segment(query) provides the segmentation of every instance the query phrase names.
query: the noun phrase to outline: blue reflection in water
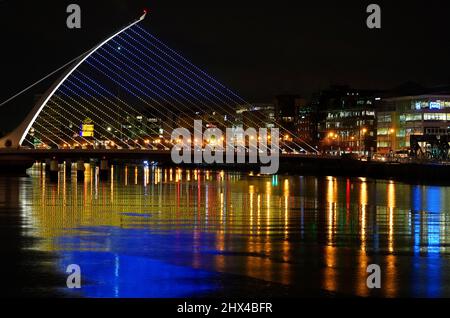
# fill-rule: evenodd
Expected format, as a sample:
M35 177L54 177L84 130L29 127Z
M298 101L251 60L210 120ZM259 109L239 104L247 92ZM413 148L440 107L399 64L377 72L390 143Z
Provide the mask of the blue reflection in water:
M433 297L439 296L440 292L441 265L440 262L440 233L439 220L441 209L441 192L439 187L428 187L427 196L428 227L428 280L429 278L428 287L428 296Z
M140 213L126 212L122 212L124 213L119 213L122 215L131 217L144 218L148 218L152 216L152 214L148 213Z
M420 214L422 210L422 192L420 186L414 186L412 190L412 213L414 220L414 254L417 255L420 253L420 223L421 225L420 218Z
M106 235L66 236L59 238L58 243L64 251L60 253L60 267L63 273L69 264L78 264L81 268L83 285L81 290L71 290L75 293L81 292L82 296L103 298L104 297L150 297L167 298L191 296L213 291L218 288L217 284L211 281L217 274L202 270L198 270L188 266L173 265L166 261L170 256L170 252L165 248L166 260L155 259L153 254L161 255L162 247L171 242L176 245L172 235L156 235L147 230L131 230L105 227L103 228L89 229L90 233L99 231ZM82 242L90 242L88 247ZM152 244L156 247L156 251L151 248ZM107 251L97 251L103 248Z
M426 208L427 212L431 212L440 213L441 209L441 191L440 187L430 186L431 187L427 187L427 194L426 192L427 199L427 203Z
M414 186L412 190L412 213L414 220L414 261L413 282L414 290L418 296L424 292L420 290L420 286L427 286L425 292L428 297L439 297L441 293L441 270L440 247L440 232L441 192L439 187L425 187L426 194L425 209L423 207L422 189L418 186ZM422 278L427 280L426 284L422 285L420 281L420 275L424 270L427 274ZM422 246L427 248L422 252L427 252L422 258L420 254Z

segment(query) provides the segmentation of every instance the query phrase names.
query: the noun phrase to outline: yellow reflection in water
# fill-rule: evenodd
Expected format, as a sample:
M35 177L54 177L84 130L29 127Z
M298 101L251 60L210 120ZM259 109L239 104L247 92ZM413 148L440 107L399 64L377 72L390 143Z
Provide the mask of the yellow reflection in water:
M150 176L150 170L148 166L144 167L144 186L147 186L148 185L150 181L149 182Z
M186 181L175 184L165 184L172 175L172 170L157 168L152 170L134 167L134 173L139 175L138 185L128 185L127 176L124 180L111 178L109 191L107 182L93 182L90 166L86 173L85 182L77 183L75 178L70 182L52 186L46 183L45 175L32 181L40 185L32 188L33 210L35 226L47 239L69 234L87 234L79 229L110 226L126 228L141 227L158 230L193 230L196 244L205 244L203 232L208 232L215 238L210 247L222 251L239 251L250 255L226 256L219 253L211 259L217 270L248 275L252 277L290 284L294 268L297 242L281 239L296 231L301 218L305 217L305 228L309 229L317 225L318 220L325 221L327 225L319 224L326 233L327 245L323 250L324 263L323 280L318 280L325 290L336 291L346 288L347 283L337 278L350 267L358 282L347 284L360 295L367 295L366 270L368 262L365 252L368 248L369 229L377 225L387 230L389 251L394 252L394 221L399 222L394 216L395 206L395 184L389 184L379 191L387 196L387 208L379 204L380 220L372 219L379 224L372 224L369 206L368 187L371 181L360 180L359 196L350 199L359 205L358 223L360 231L353 236L360 239L361 246L353 245L349 248L360 249L358 256L351 258L359 264L341 266L345 259L340 245L336 245L337 223L338 214L346 208L339 203L337 178L326 178L324 192L317 190L317 178L312 182L305 182L305 192L311 191L311 197L299 197L297 184L286 178L278 186L264 178L235 176L231 174L213 173L213 181L208 181L207 171L204 176L197 170L192 171L195 182L189 182L189 171L186 175ZM382 270L384 276L383 285L389 295L397 294L395 255L389 255ZM109 249L109 245L98 243L103 240L90 240L72 248L83 250ZM127 216L124 212L152 214L151 218L139 218ZM61 248L51 240L42 240L48 250ZM205 259L199 253L195 257L195 266L204 266ZM316 198L325 194L326 206L318 206ZM349 207L351 215L357 215L356 204ZM231 234L241 234L237 245ZM148 186L148 195L144 195L143 179ZM181 171L177 170L176 180L182 180ZM299 212L305 201L305 212ZM128 166L124 173L128 176ZM149 179L154 177L154 185Z
M396 203L395 200L395 185L392 181L388 183L387 198L388 220L388 249L391 254L394 250L394 211Z
M324 246L324 255L325 267L323 277L323 288L328 291L336 291L338 287L337 280L338 282L337 271L336 266L337 248L332 246Z
M369 290L367 286L367 268L368 264L366 252L367 237L366 230L367 227L366 222L367 215L368 193L366 179L364 178L360 178L361 183L360 185L359 208L360 206L360 234L361 250L358 254L358 266L357 270L356 293L360 296L366 296L369 294Z
M253 203L254 195L254 187L255 186L251 185L249 187L249 200L250 222L251 231L253 234L254 216L254 207ZM258 226L259 228L259 223Z
M388 220L388 250L390 253L394 253L394 212L396 205L396 200L395 195L396 187L393 181L390 181L387 188L387 198ZM397 290L397 276L396 257L394 254L391 254L386 256L386 268L384 269L385 275L385 295L388 297L395 297Z
M269 181L268 180L265 184L266 205L267 213L267 218L270 219L272 212L271 202L272 190L271 182Z
M289 210L289 200L290 194L289 183L288 179L285 179L284 182L283 192L284 198L284 231L285 237L287 240L288 236L288 230Z
M327 243L332 245L334 240L334 233L336 217L336 212L337 190L337 183L336 178L332 177L327 177L327 187L326 191L327 205L327 232L328 234L327 239Z
M111 196L110 194L111 202L115 201L114 200L114 167L112 164L111 169L111 182L110 180L111 188L110 186L111 190Z
M360 188L361 186L360 195L360 203L359 201L360 209L360 223L361 229L360 231L361 249L364 252L366 249L366 221L367 207L368 199L367 184L365 180L364 179L361 183Z
M177 169L176 172L176 178L175 182L179 182L182 181L182 171L181 169Z

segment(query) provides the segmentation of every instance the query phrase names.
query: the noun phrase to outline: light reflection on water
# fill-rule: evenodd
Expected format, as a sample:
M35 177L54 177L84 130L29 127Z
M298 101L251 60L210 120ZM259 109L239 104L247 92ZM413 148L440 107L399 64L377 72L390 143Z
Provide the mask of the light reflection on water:
M246 174L169 168L113 167L109 181L99 181L98 171L87 165L85 181L80 182L61 173L59 182L51 184L39 165L31 169L32 183L31 192L21 193L27 203L27 229L42 240L37 249L59 253L60 259L58 265L64 274L66 265L73 263L81 265L85 283L81 295L95 297L173 297L209 294L228 287L223 274L232 274L288 286L295 295L307 295L318 290L347 295L416 296L450 296L449 226L450 188L406 184L361 178L324 178L293 176L250 176ZM373 263L380 264L382 271L382 289L373 291L366 288L366 266Z

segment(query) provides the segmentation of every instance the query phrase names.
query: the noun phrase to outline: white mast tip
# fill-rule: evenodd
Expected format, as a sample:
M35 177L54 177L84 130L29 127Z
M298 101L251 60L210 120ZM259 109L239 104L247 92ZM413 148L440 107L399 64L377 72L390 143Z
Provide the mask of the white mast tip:
M147 11L145 10L143 15L138 19L142 21L143 20L144 20L147 14Z

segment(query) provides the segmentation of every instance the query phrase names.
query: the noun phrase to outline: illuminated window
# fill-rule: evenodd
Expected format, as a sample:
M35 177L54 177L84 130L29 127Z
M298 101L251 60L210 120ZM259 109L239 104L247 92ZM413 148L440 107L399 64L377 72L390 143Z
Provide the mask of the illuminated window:
M379 148L383 148L390 147L390 142L384 141L381 141L377 142L377 145Z
M425 113L424 116L424 120L437 121L445 121L446 119L447 118L445 113Z
M421 108L421 103L419 102L415 102L415 108L416 110L420 110Z
M392 119L391 115L387 114L389 115L379 115L378 120L378 122L383 122L381 123L390 122L392 121Z
M429 105L428 101L413 101L415 102L410 102L412 103L412 107L410 108L417 110L419 110L429 108Z
M397 132L396 136L399 137L404 137L406 136L406 132L405 129L401 129Z
M422 119L422 115L420 114L406 114L405 117L405 121L421 121Z

